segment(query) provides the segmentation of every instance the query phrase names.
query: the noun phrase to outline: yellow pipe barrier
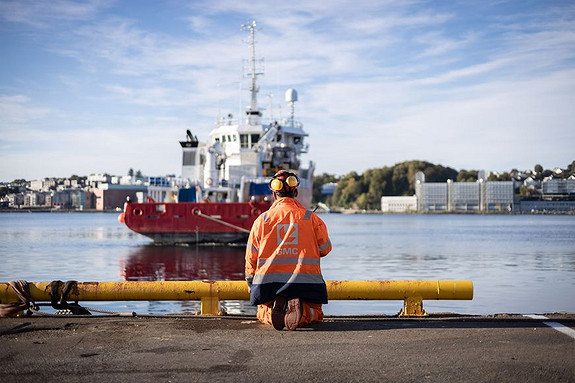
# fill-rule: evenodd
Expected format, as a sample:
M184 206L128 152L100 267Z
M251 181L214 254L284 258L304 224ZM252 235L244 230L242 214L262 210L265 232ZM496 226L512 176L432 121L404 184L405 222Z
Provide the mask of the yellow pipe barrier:
M250 300L246 282L242 281L150 281L144 282L134 281L132 282L76 282L70 289L67 299L71 301L107 301L172 300L201 300L201 315L215 315L219 313L219 300ZM329 300L403 300L405 304L399 316L426 316L422 303L424 299L471 300L473 296L473 281L453 281L449 280L421 281L326 281ZM50 282L29 282L30 298L35 301L50 301ZM0 282L0 303L19 302L18 297L8 283Z

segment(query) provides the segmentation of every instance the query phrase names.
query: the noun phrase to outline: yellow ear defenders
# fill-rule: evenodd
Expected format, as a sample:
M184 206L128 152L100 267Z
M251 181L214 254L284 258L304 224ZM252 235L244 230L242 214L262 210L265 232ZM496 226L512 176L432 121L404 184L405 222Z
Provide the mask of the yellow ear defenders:
M273 179L270 183L270 189L272 189L274 191L278 192L282 190L284 186L282 181L278 179Z
M299 180L295 174L288 172L284 172L275 175L273 179L271 180L269 185L270 189L276 192L279 192L285 189L291 189L297 187L299 184ZM289 175L284 179L278 178L284 175Z
M299 185L299 181L296 175L291 175L286 178L285 182L289 187L293 188L298 186Z

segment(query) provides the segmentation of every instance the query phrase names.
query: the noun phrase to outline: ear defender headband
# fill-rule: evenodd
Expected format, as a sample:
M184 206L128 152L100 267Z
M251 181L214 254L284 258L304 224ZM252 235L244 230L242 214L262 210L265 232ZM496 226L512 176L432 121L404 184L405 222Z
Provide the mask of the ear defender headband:
M273 176L269 184L270 189L275 192L279 192L284 191L295 188L299 185L299 180L296 174L286 171L282 171ZM284 178L283 176L288 176Z

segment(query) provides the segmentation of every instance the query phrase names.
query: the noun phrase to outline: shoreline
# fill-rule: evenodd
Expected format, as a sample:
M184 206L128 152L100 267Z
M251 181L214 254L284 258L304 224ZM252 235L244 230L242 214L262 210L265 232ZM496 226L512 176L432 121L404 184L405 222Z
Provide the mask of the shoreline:
M447 212L426 212L422 213L414 212L384 212L376 210L344 209L329 212L317 211L316 214L333 214L354 215L358 214L373 215L506 215L510 216L519 215L575 215L575 211L545 211L523 212L467 212L461 211ZM19 209L11 208L6 208L4 209L0 209L0 214L5 213L16 213L20 214L31 213L104 213L109 214L114 213L118 214L122 212L122 210L107 210L85 209L81 210L71 209L30 208L23 208Z

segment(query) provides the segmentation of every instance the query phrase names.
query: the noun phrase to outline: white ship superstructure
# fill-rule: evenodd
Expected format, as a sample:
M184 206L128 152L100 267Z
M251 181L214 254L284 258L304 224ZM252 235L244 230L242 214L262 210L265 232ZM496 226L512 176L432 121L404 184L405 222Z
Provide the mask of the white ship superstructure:
M286 90L285 99L290 108L290 116L278 121L264 121L262 110L258 105L258 97L259 87L257 81L261 73L257 71L255 53L255 22L243 27L249 31L250 56L250 69L248 75L250 82L250 102L242 118L234 119L231 114L217 121L215 127L209 134L210 139L208 143L199 142L188 130L187 140L181 142L183 153L182 177L197 185L204 192L202 198L208 198L214 202L243 202L254 196L249 189L252 184L266 184L268 179L279 169L290 169L298 172L301 182L301 202L309 206L311 199L311 189L314 165L310 162L306 168L300 167L300 156L309 149L305 141L306 134L301 123L295 120L295 104L298 100L298 95L295 89Z

